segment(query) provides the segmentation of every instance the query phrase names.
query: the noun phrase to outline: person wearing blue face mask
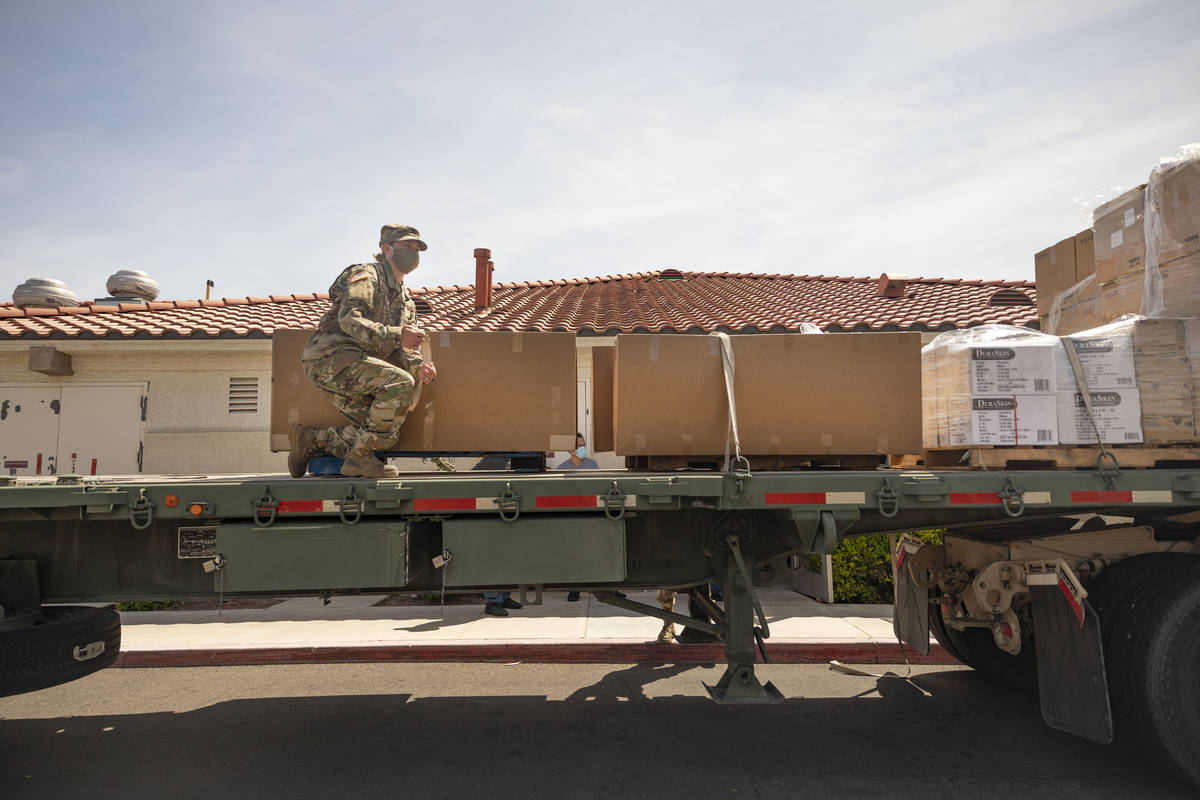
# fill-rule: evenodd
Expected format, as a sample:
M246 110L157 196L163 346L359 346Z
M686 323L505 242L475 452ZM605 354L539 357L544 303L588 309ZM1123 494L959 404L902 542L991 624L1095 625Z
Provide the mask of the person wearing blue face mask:
M593 459L588 457L588 453L585 439L582 433L577 432L576 437L576 449L569 454L569 458L558 465L555 469L562 470L591 469L598 469L600 465Z

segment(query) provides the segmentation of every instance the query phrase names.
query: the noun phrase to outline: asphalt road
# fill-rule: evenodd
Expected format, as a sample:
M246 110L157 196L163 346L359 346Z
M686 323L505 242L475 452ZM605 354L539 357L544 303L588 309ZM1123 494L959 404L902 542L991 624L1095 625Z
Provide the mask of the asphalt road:
M369 664L159 669L110 669L71 684L0 700L0 797L15 798L312 798L743 798L1066 798L1192 798L1196 790L1166 779L1135 750L1095 745L1043 727L1035 697L995 686L970 671L951 667L915 668L913 680L840 675L818 665L767 665L758 669L790 699L777 706L719 706L708 700L700 681L716 682L717 668L668 665Z

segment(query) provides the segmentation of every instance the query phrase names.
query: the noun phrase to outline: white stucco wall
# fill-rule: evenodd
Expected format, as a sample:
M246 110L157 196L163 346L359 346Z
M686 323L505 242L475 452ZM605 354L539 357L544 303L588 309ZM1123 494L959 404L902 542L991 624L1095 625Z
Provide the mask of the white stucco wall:
M270 374L271 341L259 339L109 341L97 340L42 340L0 341L0 385L87 385L103 383L136 382L147 383L147 415L142 432L144 474L171 474L280 473L286 471L286 453L269 452ZM74 375L63 377L44 375L28 370L30 346L51 346L71 356ZM229 378L258 377L258 413L228 413ZM591 347L614 344L616 337L584 337L577 339L578 379L590 381L592 376ZM602 467L623 466L623 460L609 454L595 454ZM567 458L562 452L555 459Z
M277 473L286 471L286 454L274 454L268 450L270 395L270 340L253 339L214 340L108 341L98 340L0 341L0 385L83 385L120 382L143 382L147 384L147 413L143 428L143 473L148 474L210 473ZM27 369L30 346L52 346L72 357L73 376L46 376ZM229 413L229 378L258 378L258 403L256 413Z

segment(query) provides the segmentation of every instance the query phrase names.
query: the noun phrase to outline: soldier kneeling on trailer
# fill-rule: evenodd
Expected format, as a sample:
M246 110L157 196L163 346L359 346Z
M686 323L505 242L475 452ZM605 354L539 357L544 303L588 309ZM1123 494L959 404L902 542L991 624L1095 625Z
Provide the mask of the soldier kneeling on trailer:
M321 451L343 459L342 476L377 478L396 477L398 470L381 462L374 453L394 445L406 416L416 404L421 384L429 384L438 377L434 364L424 362L420 349L426 334L416 326L416 308L403 281L419 264L419 252L428 249L416 229L408 225L383 225L380 238L381 251L372 262L346 267L330 287L330 306L301 354L305 373L354 424L339 427L313 428L299 424L290 425L289 471L294 478L305 476L310 458Z

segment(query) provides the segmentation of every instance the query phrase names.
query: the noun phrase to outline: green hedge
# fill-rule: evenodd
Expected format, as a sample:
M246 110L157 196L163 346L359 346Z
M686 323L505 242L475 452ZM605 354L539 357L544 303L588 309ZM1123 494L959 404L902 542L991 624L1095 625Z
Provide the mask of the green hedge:
M834 603L891 603L893 599L892 573L887 535L874 535L842 539L832 557ZM941 543L941 530L910 531L910 533L924 540ZM819 567L820 557L813 557L810 566L814 559Z

